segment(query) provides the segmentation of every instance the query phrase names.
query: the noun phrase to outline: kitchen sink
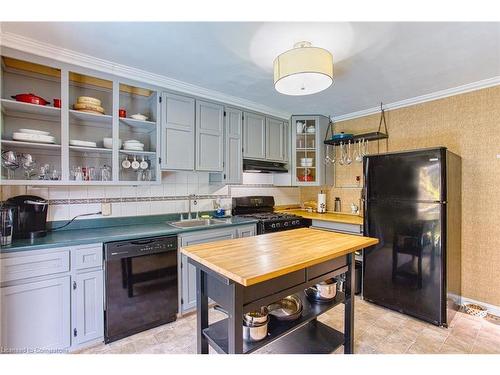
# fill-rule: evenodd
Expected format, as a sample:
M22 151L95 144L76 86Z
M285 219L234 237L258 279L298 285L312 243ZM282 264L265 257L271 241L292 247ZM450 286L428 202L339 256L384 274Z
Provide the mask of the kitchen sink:
M220 224L224 224L228 222L226 220L216 219L193 219L191 220L184 220L172 222L168 222L169 225L179 228L184 228L203 227L207 227Z

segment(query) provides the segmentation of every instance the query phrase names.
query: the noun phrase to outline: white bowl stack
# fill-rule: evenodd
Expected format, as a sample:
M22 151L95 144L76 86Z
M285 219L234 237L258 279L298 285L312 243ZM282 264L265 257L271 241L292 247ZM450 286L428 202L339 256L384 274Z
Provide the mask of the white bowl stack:
M144 144L136 140L128 140L123 143L123 149L129 151L144 151Z
M111 138L106 137L104 138L103 139L103 144L104 148L108 149L112 149L113 143L113 139ZM118 139L118 149L121 149L122 145L122 140L120 139Z

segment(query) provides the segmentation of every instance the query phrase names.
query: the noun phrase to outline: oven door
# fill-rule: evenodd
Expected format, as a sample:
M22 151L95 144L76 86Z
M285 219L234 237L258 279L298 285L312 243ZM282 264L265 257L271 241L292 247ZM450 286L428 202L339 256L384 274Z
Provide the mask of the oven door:
M106 248L106 277L105 343L108 343L147 329L176 320L178 308L177 263L177 248L150 253L146 255L135 255L133 241L129 247L123 246L118 250L111 247Z

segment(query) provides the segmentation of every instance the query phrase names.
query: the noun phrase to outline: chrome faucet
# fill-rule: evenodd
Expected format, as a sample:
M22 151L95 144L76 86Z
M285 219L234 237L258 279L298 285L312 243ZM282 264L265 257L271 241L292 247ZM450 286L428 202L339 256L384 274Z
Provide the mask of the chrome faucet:
M196 207L197 203L197 196L194 194L190 194L188 197L189 204L188 219L189 220L193 219L192 218L192 214L191 203L191 200ZM198 209L196 212L196 219L198 219Z

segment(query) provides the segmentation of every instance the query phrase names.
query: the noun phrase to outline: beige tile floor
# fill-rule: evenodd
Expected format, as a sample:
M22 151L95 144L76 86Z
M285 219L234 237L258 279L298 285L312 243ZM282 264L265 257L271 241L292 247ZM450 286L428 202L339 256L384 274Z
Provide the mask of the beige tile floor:
M480 353L487 354L500 354L500 320L493 318L479 319L460 312L455 317L448 328L437 327L376 305L357 299L355 305L355 353L364 354L429 354L433 353L452 354ZM196 316L192 314L181 318L175 322L158 327L106 345L102 344L81 351L78 353L95 354L120 353L132 354L136 353L181 354L196 353ZM339 330L343 331L343 305L339 305L317 319ZM222 313L210 309L210 322L216 321L224 317ZM261 354L272 351L272 344L256 352ZM342 353L344 347L340 347L334 353Z

